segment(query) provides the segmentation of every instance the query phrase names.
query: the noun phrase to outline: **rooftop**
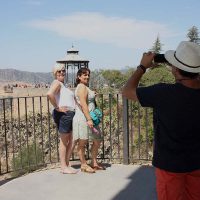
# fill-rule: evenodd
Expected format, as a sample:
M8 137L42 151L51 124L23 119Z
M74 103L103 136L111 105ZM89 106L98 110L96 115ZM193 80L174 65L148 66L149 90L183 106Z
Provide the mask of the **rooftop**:
M62 63L63 62L88 62L90 61L86 59L81 57L79 54L79 51L72 46L73 47L68 50L67 49L67 53L65 57L64 58L57 61L58 62Z

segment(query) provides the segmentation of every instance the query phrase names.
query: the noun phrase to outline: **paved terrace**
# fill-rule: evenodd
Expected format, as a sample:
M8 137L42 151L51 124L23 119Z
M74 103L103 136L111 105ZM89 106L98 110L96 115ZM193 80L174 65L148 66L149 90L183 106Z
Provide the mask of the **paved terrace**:
M81 172L75 175L63 174L59 173L59 168L35 172L12 180L0 182L0 200L156 200L155 181L154 168L149 166L125 165L114 164L105 166L108 168L104 171L98 171L94 174L89 174Z

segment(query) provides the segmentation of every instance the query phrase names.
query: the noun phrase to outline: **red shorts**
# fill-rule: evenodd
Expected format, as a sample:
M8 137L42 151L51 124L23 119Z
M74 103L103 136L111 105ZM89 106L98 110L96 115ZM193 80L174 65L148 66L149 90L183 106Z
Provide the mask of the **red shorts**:
M174 173L163 170L156 168L156 187L158 198L158 200L200 200L200 170L196 170L191 172L185 173Z

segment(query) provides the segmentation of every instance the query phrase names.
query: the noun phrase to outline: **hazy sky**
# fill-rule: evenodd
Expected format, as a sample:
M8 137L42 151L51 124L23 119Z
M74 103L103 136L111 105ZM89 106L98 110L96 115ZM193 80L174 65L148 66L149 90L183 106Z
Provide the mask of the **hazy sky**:
M72 44L78 50L80 56L90 61L89 66L92 69L121 69L127 66L135 67L139 62L141 55L144 51L148 51L152 46L158 34L163 45L163 51L170 49L175 49L179 42L183 40L188 40L186 36L189 28L194 25L200 29L200 0L168 0L164 1L158 0L145 1L133 0L44 0L0 0L0 24L1 28L0 35L0 69L11 68L25 71L40 72L49 72L52 68L57 60L64 58L67 50L71 48Z

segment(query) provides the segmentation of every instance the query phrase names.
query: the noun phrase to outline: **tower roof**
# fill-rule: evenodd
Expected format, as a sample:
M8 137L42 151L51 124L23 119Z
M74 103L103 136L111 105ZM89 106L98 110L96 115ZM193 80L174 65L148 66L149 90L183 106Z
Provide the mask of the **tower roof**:
M79 51L78 50L74 48L74 46L71 47L71 48L67 50L67 53L78 53Z
M76 50L72 44L72 48L71 48L67 50L67 54L64 58L57 61L58 63L62 63L75 62L88 62L90 61L86 59L79 56L79 51L77 49Z

